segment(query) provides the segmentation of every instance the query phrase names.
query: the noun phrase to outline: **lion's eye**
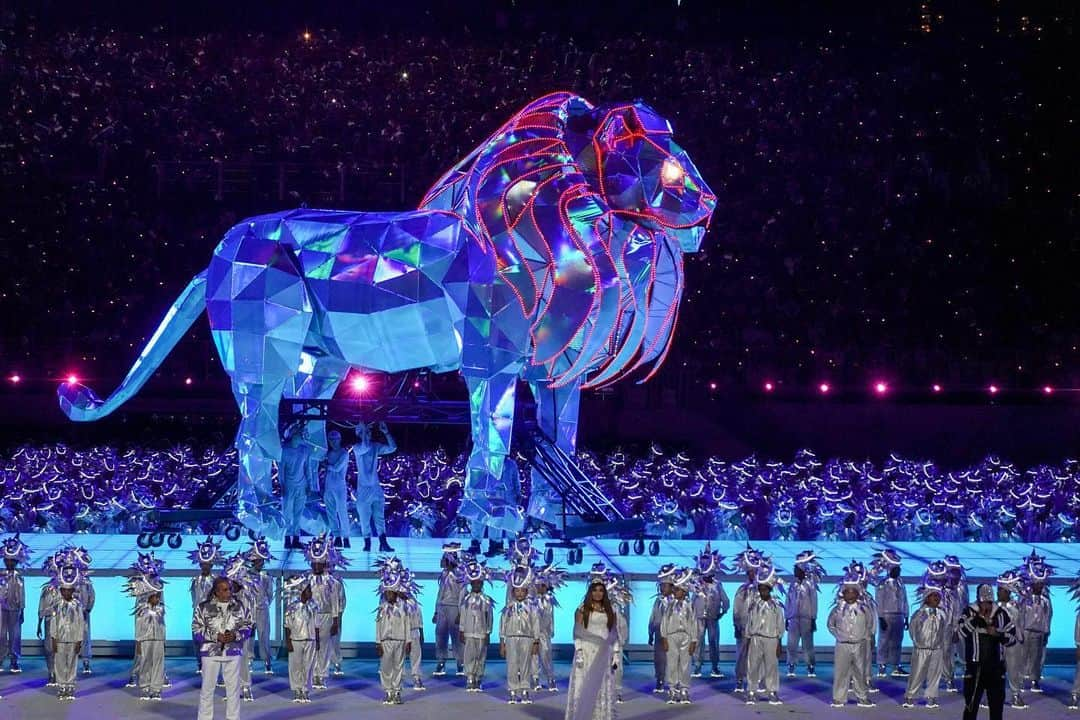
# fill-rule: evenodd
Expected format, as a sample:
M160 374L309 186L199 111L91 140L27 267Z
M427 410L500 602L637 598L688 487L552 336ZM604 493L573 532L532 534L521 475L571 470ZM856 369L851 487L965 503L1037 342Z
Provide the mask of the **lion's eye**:
M684 174L684 170L675 158L669 158L664 161L661 174L664 184L674 184L680 182Z

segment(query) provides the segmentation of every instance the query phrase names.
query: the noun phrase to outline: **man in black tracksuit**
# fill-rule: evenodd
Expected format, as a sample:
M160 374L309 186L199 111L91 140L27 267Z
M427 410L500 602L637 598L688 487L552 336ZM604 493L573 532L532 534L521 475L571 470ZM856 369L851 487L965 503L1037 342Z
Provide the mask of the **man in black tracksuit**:
M976 720L980 701L985 690L987 697L990 720L1001 720L1005 696L1005 664L1003 648L1016 643L1016 630L1007 612L995 605L993 591L990 585L980 584L976 592L977 602L965 608L959 620L958 631L964 643L966 666L964 681L964 694L965 704L963 720Z

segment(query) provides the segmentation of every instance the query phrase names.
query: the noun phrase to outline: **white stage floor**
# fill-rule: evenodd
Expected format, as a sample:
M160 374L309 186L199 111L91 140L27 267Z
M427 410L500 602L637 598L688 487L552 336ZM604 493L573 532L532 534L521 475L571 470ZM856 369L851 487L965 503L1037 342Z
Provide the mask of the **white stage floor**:
M773 556L776 564L790 574L795 555L802 550L815 549L828 574L822 600L831 598L830 580L835 581L852 558L869 561L876 547L894 547L904 559L903 572L914 604L914 587L927 562L956 553L967 568L972 590L977 582L992 581L1000 572L1018 565L1033 548L1058 570L1050 586L1056 610L1050 638L1051 648L1073 648L1074 613L1066 586L1080 569L1080 544L948 543L818 543L765 541L752 544ZM569 584L559 594L563 614L556 619L556 644L566 646L572 642L570 614L584 593L583 580L592 564L601 561L630 579L636 602L631 614L631 650L646 650L646 629L643 622L655 593L655 570L664 563L691 564L703 541L661 540L659 555L619 555L617 539L586 540L581 565L568 566L564 551L557 551L556 560L570 572ZM62 535L28 534L22 536L32 548L35 569L46 555L65 543L85 546L92 556L98 603L92 618L94 635L103 652L130 652L130 648L110 649L109 644L131 640L130 600L120 595L126 571L139 552L133 535ZM347 651L366 655L371 651L376 584L372 564L379 553L363 553L359 538L344 552L352 564L341 573L346 578L349 606L345 618L343 638ZM168 638L179 642L188 636L191 613L188 579L195 571L186 555L194 546L195 536L185 536L183 547L174 551L166 546L155 549L156 557L165 561ZM390 538L399 558L418 574L423 591L419 601L430 603L435 596L442 539ZM306 571L302 551L285 551L275 542L276 559L267 566L277 576ZM26 635L34 630L28 620L36 617L37 595L44 578L39 568L29 573ZM712 545L729 559L746 546L742 543L718 541ZM249 547L246 538L235 542L223 541L226 553ZM729 621L721 627L721 644L734 645ZM504 595L501 582L496 582L490 592L500 606ZM824 628L830 602L820 602L819 627ZM731 575L723 584L731 596L741 579ZM491 567L506 569L506 560L500 557L490 560ZM427 639L433 638L434 627L425 628ZM819 641L824 644L825 634L819 632ZM535 545L543 550L542 538Z
M277 676L254 676L254 702L242 704L241 718L268 720L353 720L358 717L430 720L476 720L482 718L514 720L563 720L568 663L558 663L559 693L540 693L533 705L508 705L503 681L505 666L499 661L489 662L484 694L465 694L461 678L426 679L428 690L418 693L405 686L403 706L383 706L375 661L346 661L346 677L331 679L329 689L313 692L313 704L293 705L283 662L278 664ZM882 691L872 696L878 707L861 709L851 704L842 710L829 707L832 667L819 664L819 678L782 679L780 694L784 704L746 706L739 695L732 694L733 680L694 679L691 688L692 706L670 706L652 692L651 664L636 662L628 666L624 682L624 703L618 707L618 720L693 720L807 717L822 719L909 720L913 718L958 718L962 712L962 696L942 692L940 710L902 709L903 681L889 678L875 681ZM54 688L44 688L43 662L32 658L21 675L0 674L0 718L11 720L138 718L189 720L196 716L200 677L194 673L191 659L169 660L167 667L173 686L163 691L163 702L140 702L136 690L124 687L131 662L117 659L95 661L95 675L78 678L75 703L56 701ZM1044 695L1027 694L1031 718L1080 718L1080 712L1069 712L1064 706L1072 680L1072 667L1048 667ZM223 717L222 689L218 689L217 718ZM1018 712L1006 709L1007 715L1016 716Z

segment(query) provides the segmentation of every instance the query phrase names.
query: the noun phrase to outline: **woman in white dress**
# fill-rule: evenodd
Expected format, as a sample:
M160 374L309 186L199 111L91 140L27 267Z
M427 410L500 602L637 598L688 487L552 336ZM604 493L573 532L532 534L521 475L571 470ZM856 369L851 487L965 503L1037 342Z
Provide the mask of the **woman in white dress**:
M615 677L614 672L621 654L618 638L615 612L608 597L607 590L603 582L595 581L590 583L585 599L575 613L574 628L574 659L569 685L565 720L613 720L616 701Z

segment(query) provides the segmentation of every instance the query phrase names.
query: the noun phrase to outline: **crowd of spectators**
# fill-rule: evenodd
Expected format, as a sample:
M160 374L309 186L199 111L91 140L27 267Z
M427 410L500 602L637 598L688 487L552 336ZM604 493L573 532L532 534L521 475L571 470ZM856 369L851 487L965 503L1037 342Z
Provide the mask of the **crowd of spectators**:
M1076 179L1069 139L1076 135L1068 44L1072 19L997 9L969 18L913 12L908 21L864 31L827 17L787 39L751 33L739 40L640 33L581 41L555 27L538 27L530 43L500 35L445 36L311 28L193 33L87 27L45 31L30 22L0 30L0 50L9 99L0 112L4 229L0 250L4 371L55 377L75 367L96 376L120 375L189 277L203 268L223 231L245 215L306 203L372 209L415 206L427 186L529 99L557 89L571 89L596 102L643 98L668 117L720 201L702 252L688 262L688 294L664 383L681 373L705 382L742 385L774 380L862 384L883 371L899 381L1075 385L1080 326L1075 315ZM206 328L197 324L165 370L179 377L219 374Z

